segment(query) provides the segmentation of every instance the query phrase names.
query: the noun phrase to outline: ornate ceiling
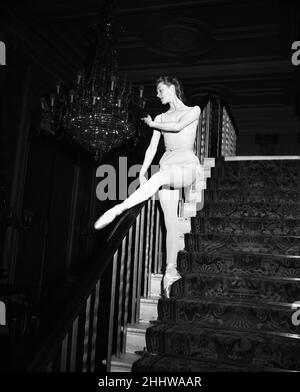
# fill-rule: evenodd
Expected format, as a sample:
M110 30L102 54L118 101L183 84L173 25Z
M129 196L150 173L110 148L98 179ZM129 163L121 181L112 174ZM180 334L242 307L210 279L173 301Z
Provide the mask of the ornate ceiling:
M201 0L195 1L173 0L169 1L153 0L116 0L115 17L118 40L117 45L120 70L126 72L134 84L145 84L145 93L151 97L153 105L157 104L155 98L154 80L162 74L175 74L182 80L189 102L194 105L207 93L218 93L228 102L241 133L245 135L261 133L282 133L293 134L298 132L299 122L295 109L296 95L300 88L296 86L298 71L291 63L291 43L297 39L297 25L300 19L299 7L295 1L249 1ZM95 21L103 0L62 0L27 0L19 4L6 1L4 11L4 19L12 35L16 34L29 51L40 68L40 82L39 89L46 89L57 77L68 82L84 64L88 46L88 32ZM50 79L45 78L45 72Z

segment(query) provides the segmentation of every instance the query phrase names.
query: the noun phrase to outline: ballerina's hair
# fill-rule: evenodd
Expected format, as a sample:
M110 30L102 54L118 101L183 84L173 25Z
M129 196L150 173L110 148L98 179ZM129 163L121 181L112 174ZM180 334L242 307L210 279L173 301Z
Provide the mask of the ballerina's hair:
M156 81L156 86L160 83L162 83L168 86L173 85L174 85L176 94L179 99L183 102L185 101L185 98L183 88L181 84L177 78L176 77L164 76L160 76Z

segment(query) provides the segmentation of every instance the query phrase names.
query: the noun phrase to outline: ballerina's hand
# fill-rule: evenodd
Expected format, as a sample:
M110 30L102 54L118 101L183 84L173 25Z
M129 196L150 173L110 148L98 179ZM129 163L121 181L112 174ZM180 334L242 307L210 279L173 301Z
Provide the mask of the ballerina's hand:
M145 182L146 184L147 180L145 176L140 174L139 177L140 186L142 186Z
M148 116L141 119L144 121L149 127L151 127L153 122L152 119L150 115L146 115Z

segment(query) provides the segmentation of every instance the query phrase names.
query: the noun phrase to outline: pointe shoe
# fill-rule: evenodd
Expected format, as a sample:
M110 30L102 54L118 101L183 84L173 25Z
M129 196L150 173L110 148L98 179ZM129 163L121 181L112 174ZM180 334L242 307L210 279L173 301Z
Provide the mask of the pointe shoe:
M97 230L102 229L108 225L119 215L124 211L122 204L119 204L115 206L107 211L95 222L94 227Z
M164 296L167 298L170 298L170 292L172 284L178 280L181 279L181 275L180 275L175 267L171 267L173 268L167 268L165 275L163 279L164 292Z

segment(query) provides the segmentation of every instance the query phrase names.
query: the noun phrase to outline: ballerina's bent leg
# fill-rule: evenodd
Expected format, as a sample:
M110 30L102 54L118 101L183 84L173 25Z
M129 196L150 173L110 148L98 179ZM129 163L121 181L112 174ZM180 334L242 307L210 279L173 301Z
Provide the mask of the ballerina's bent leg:
M177 270L177 256L179 249L179 238L178 215L179 189L172 190L168 189L163 189L159 191L159 197L161 206L163 211L165 224L166 228L166 270L164 275L163 282L164 293L168 299L169 298L171 285L181 277Z

